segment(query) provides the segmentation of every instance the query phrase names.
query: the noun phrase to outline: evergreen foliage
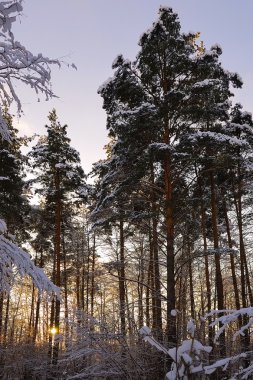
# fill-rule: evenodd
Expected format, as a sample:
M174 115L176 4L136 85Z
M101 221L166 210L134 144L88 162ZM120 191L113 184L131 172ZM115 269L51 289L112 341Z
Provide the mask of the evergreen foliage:
M25 193L27 187L25 181L24 166L25 168L25 158L21 152L21 148L24 142L24 139L17 136L18 131L12 126L12 118L6 108L4 115L8 129L8 133L11 138L11 142L1 138L0 143L0 179L1 177L0 186L0 217L6 221L9 232L16 235L26 237L27 238L25 231L25 224L27 225L25 218L29 210L28 198L27 200Z

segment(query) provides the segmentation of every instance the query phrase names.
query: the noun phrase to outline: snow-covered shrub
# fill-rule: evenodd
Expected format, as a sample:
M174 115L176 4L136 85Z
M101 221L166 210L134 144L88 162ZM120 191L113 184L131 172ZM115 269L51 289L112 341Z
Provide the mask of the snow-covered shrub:
M159 356L146 346L144 342L139 340L138 336L132 337L125 337L112 331L110 327L104 323L102 323L80 311L77 311L69 322L69 328L71 333L66 343L66 351L63 352L58 362L58 369L59 373L64 374L64 379L78 379L101 380L157 380L158 364L157 358L161 362Z
M219 369L219 376L224 376L223 378L229 380L248 380L253 378L253 362L251 359L253 355L253 350L243 351L241 346L239 352L231 356L211 360L209 355L214 347L204 345L195 338L196 327L194 321L190 320L187 325L187 330L190 336L189 340L185 340L176 347L168 349L154 339L151 334L151 330L146 326L141 329L140 332L144 340L169 357L173 360L170 371L166 374L166 380L179 380L202 379L208 379L213 373ZM235 341L239 336L244 336L246 331L249 331L253 324L253 307L249 307L238 310L214 310L207 314L206 317L214 316L214 320L211 325L217 327L214 339L214 346L218 344L218 340L221 334L229 328L233 324L243 317L246 317L247 322L234 332L233 337Z
M178 379L187 380L189 377L189 375L200 373L204 371L202 360L206 353L210 353L213 347L202 345L195 337L195 332L196 328L194 322L195 321L190 320L187 325L187 330L191 338L183 341L179 346L173 348L167 349L153 338L151 334L151 330L145 326L139 331L143 335L143 339L148 342L159 350L168 355L173 361L170 371L166 375L166 380L180 380Z

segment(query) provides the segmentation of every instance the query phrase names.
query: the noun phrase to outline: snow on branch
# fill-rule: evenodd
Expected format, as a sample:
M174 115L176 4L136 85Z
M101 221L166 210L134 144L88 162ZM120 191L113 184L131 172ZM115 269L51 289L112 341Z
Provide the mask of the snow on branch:
M220 336L230 324L236 321L242 316L246 316L248 319L248 323L240 327L240 329L235 332L233 336L234 340L239 336L244 336L245 334L245 330L248 330L253 324L253 307L248 307L246 308L242 308L238 310L214 310L209 312L205 317L206 318L210 316L214 316L216 317L214 321L211 325L212 326L219 326L221 323L222 325L218 330L215 335L215 341L216 343Z
M196 328L193 319L187 323L187 330L191 338L183 341L180 346L167 349L161 344L154 339L151 334L151 330L146 326L141 328L140 332L144 340L159 350L168 355L173 359L171 369L166 375L166 380L174 380L178 379L187 380L189 375L198 373L204 373L205 369L201 361L201 355L207 353L205 354L211 353L212 347L203 345L194 337Z
M12 102L16 102L18 113L20 113L22 108L20 100L14 87L16 80L30 86L37 94L41 93L45 96L46 100L54 96L51 87L51 65L54 64L60 66L60 62L57 60L47 58L40 54L35 55L25 48L20 42L16 41L15 37L11 30L12 24L23 9L22 0L12 0L8 1L0 1L0 103L7 103L9 106ZM8 140L10 139L7 127L0 108L0 134L3 138Z
M249 146L248 142L244 139L241 139L234 136L225 135L222 133L215 132L211 131L197 131L187 136L188 140L192 143L198 143L202 141L203 140L209 140L216 143L222 143L220 144L226 143L232 146L243 147L247 147Z
M49 295L56 295L59 299L60 295L60 289L54 285L47 277L42 269L35 266L31 260L29 254L20 248L14 243L6 236L6 225L4 221L0 219L0 291L4 291L9 292L17 274L22 277L27 276L31 277L34 284L38 289L41 294L45 293Z
M163 353L170 356L173 360L170 371L166 374L166 380L183 380L192 379L192 375L206 376L210 375L218 369L223 372L230 371L226 373L231 377L225 377L231 380L245 380L252 378L253 372L252 351L245 351L229 357L220 358L212 363L207 365L208 355L212 350L212 346L205 346L195 338L195 333L196 327L194 321L190 320L187 325L187 329L190 339L184 341L176 347L168 349L158 342L152 337L150 329L146 326L141 328L140 333L145 341ZM241 335L244 336L246 331L253 325L253 307L248 307L237 310L212 310L204 317L206 319L211 316L215 318L214 322L210 326L217 328L221 323L222 326L216 332L214 339L214 345L220 336L228 326L242 317L246 317L247 322L238 329L234 334L234 339Z

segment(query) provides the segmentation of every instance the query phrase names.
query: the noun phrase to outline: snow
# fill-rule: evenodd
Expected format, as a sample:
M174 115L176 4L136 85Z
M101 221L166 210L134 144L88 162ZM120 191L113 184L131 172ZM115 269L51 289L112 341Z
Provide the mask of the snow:
M106 87L114 80L112 79L114 78L110 77L100 85L97 91L99 95L100 94L106 89Z
M41 294L56 295L59 299L60 295L60 291L47 277L42 269L35 266L31 259L29 254L20 248L13 242L9 239L11 238L7 233L7 227L5 222L0 218L0 286L0 290L9 292L15 280L17 273L22 277L27 275L31 278L34 284L39 290Z
M68 166L64 163L57 163L55 166L55 168L62 169L62 168L66 168Z
M205 80L197 82L193 85L193 88L201 88L209 86L218 85L216 84L221 84L222 82L221 80L215 79L205 79Z
M193 320L190 320L187 324L187 330L191 337L194 337L195 332L196 328L196 327Z
M4 220L0 219L0 234L2 234L6 233L7 229L6 222L5 224Z
M212 45L211 49L216 49L217 51L217 49L221 51L222 51L222 48L220 44L218 43L216 43Z
M165 152L170 152L175 149L171 146L171 145L163 143L153 143L149 145L149 149L150 151Z
M17 16L23 11L22 0L12 0L10 1L1 1L0 6L0 34L1 38L0 45L1 52L0 57L0 100L3 105L5 103L9 106L12 102L16 103L18 113L20 113L22 108L20 100L15 89L15 80L22 82L30 87L38 94L44 94L46 99L52 98L54 95L51 89L50 78L51 80L51 64L60 66L60 62L57 60L53 60L45 57L41 54L34 55L23 46L20 42L16 41L14 35L11 30L13 22L15 22ZM10 140L10 137L5 119L3 117L1 107L0 109L0 134L5 140Z
M198 131L196 132L188 135L187 138L192 142L198 142L199 140L206 139L210 139L216 142L221 143L227 143L233 146L241 146L245 147L249 146L248 142L246 140L237 138L237 137L226 135L222 133L220 133L209 131Z
M151 333L151 329L147 326L143 326L139 331L140 334L146 336L144 335L149 335Z
M209 375L210 374L214 372L217 368L219 368L223 367L223 371L225 371L230 363L230 362L234 362L238 360L238 359L245 358L247 355L245 353L241 353L241 354L226 358L217 360L216 362L211 365L203 367L205 374Z
M246 308L242 308L239 310L213 310L208 313L205 317L207 318L211 316L216 316L216 318L212 324L210 325L213 326L219 326L220 322L223 325L217 331L215 335L215 341L216 343L220 336L225 330L232 322L237 321L240 316L246 315L249 319L248 323L244 325L238 330L233 334L234 341L239 335L243 336L244 335L244 331L250 328L253 324L253 307L248 307Z

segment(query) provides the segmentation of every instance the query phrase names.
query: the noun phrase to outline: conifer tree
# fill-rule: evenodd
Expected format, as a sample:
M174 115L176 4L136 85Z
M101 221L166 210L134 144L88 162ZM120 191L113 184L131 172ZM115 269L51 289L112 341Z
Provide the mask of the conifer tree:
M25 158L21 152L21 147L25 141L17 136L18 130L13 127L12 122L12 117L8 112L6 107L4 113L4 117L6 121L6 126L8 126L8 133L11 139L11 142L0 137L0 218L4 219L7 225L9 232L16 235L20 238L26 236L25 229L25 217L29 210L28 201L25 195L25 177L24 172Z
M37 192L44 197L45 208L51 217L51 221L53 228L52 232L54 245L53 272L52 277L53 282L59 287L61 286L61 279L62 249L62 230L64 214L67 206L80 204L86 195L86 188L84 182L84 172L80 165L80 159L79 154L75 149L70 146L70 140L67 136L67 125L62 126L58 120L55 109L49 115L50 125L46 125L47 135L41 138L30 154L35 176L35 181L38 185ZM51 318L51 327L55 327L59 335L60 315L60 300L57 299L52 305ZM50 355L54 364L57 360L58 356L59 342L56 342Z
M114 186L107 186L107 194L103 197L106 202L125 189L130 192L137 187L141 180L150 170L150 160L160 165L160 184L163 203L163 221L166 233L167 281L167 339L169 344L175 344L177 336L174 317L170 314L176 307L175 282L175 266L174 245L176 220L175 216L176 198L176 190L183 168L187 167L184 154L179 149L179 140L206 123L211 124L218 119L226 119L229 106L228 99L231 94L229 87L230 82L240 86L240 81L237 75L231 74L223 70L219 62L220 47L216 46L202 54L196 51L193 42L195 34L182 34L177 14L170 8L160 7L158 20L141 38L139 43L141 48L137 56L136 62L132 63L120 56L112 63L115 70L114 77L101 86L99 90L104 100L104 107L107 113L107 126L109 133L115 140L113 151L113 161L115 165L111 165L110 174L105 176L104 184L119 174L123 175L123 181L114 181Z

